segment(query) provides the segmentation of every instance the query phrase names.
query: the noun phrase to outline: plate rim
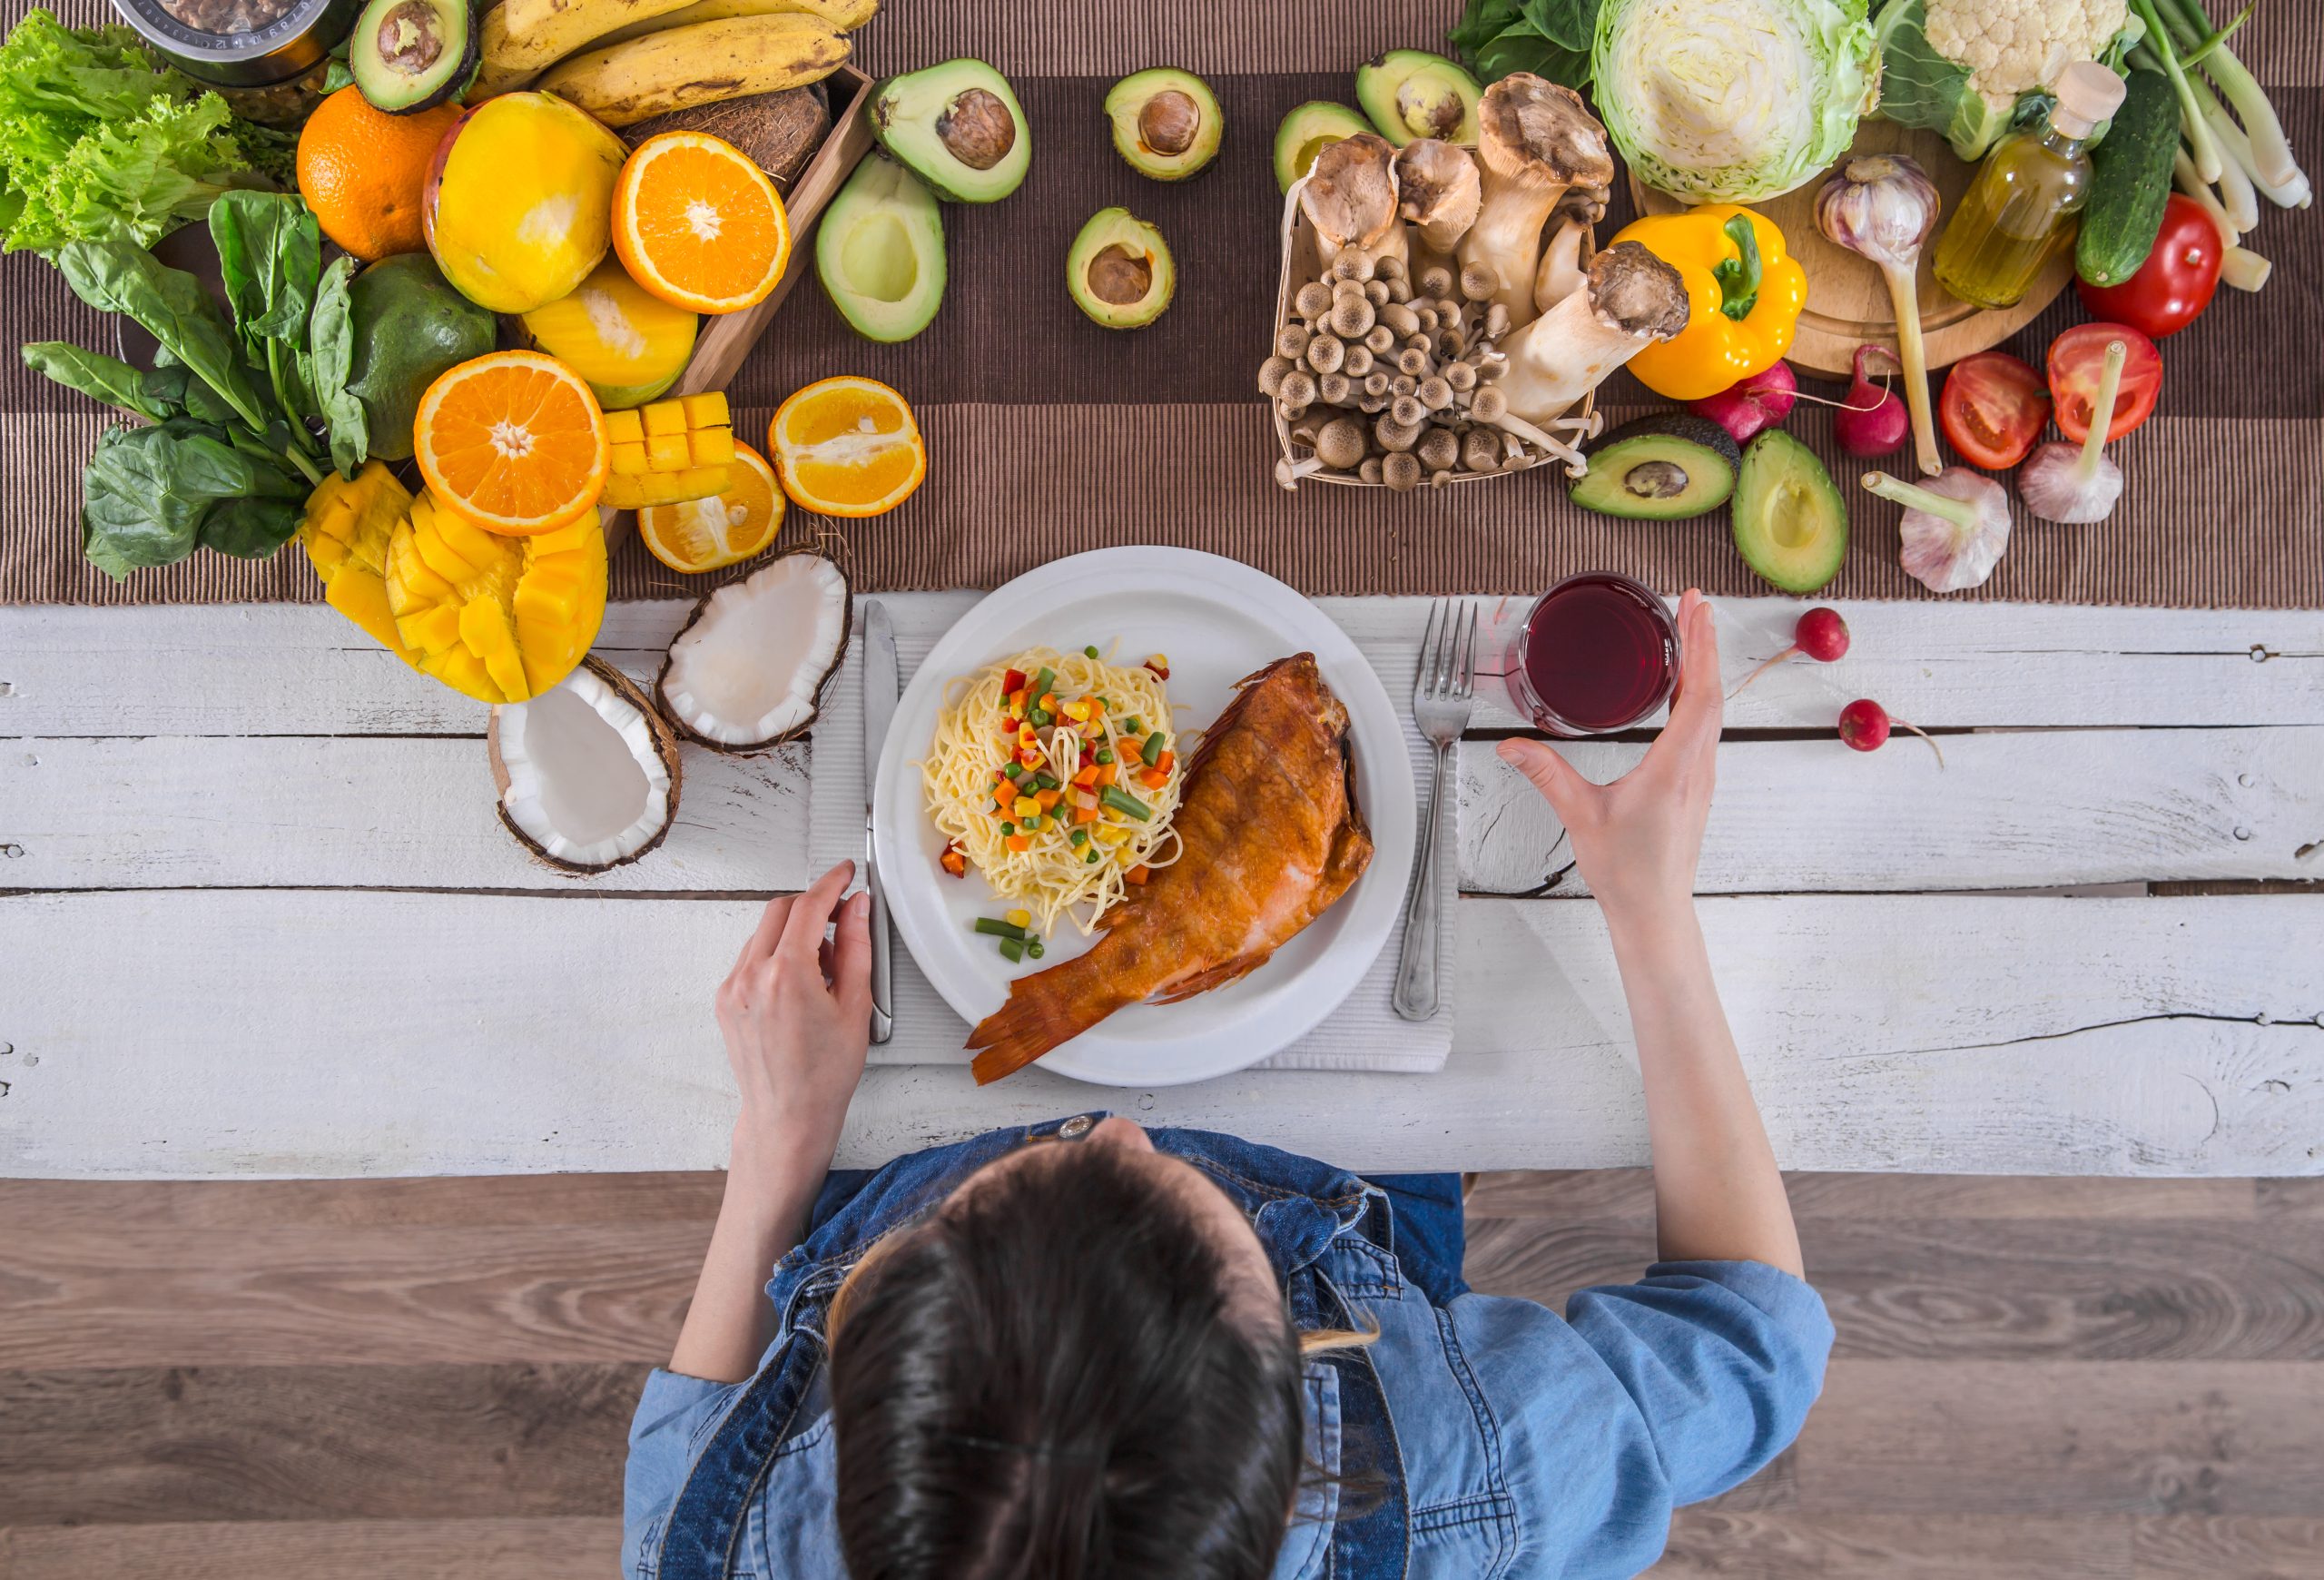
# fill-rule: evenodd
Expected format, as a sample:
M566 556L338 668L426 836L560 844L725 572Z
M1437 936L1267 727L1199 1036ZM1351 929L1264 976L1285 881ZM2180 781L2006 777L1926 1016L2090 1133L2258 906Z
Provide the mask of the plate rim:
M1354 728L1364 727L1356 752L1368 755L1372 724L1393 745L1380 751L1380 763L1398 765L1386 785L1370 786L1362 810L1374 842L1374 859L1344 904L1354 903L1355 943L1343 942L1305 971L1312 977L1330 966L1320 992L1267 1007L1265 1032L1251 1036L1238 1024L1229 1056L1184 1070L1142 1072L1133 1081L1081 1067L1071 1047L1043 1057L1041 1068L1089 1083L1124 1088L1180 1085L1236 1073L1305 1036L1338 1009L1363 982L1393 936L1417 855L1418 784L1401 716L1367 654L1316 602L1279 579L1234 559L1194 549L1158 546L1124 546L1084 551L1038 567L982 596L940 634L901 690L869 793L875 860L883 873L901 873L916 853L911 842L880 814L912 748L899 726L960 665L990 661L988 656L961 654L987 609L1083 580L1099 561L1109 577L1165 571L1186 578L1195 597L1225 584L1256 601L1286 607L1297 615L1293 650L1314 650L1327 673L1338 665L1361 676L1356 695L1343 695ZM899 936L940 998L961 1019L974 1021L926 961L916 916L897 904L891 888L887 909Z

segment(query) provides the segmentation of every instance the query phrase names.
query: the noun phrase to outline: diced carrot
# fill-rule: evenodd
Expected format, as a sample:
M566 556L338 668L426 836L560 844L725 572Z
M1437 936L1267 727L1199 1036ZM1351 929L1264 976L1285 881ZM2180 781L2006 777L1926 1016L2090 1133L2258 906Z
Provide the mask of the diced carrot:
M1037 791L1034 799L1040 809L1045 812L1053 808L1061 797L1061 792L1053 788Z
M1117 785L1118 778L1118 764L1107 764L1099 765L1096 781L1097 785L1101 787Z
M967 864L965 856L961 851L955 846L946 848L940 859L943 870L956 877L964 877Z
M1142 864L1130 869L1124 874L1126 883L1141 886L1146 884L1150 875L1149 868Z
M1093 806L1077 806L1074 812L1072 822L1077 825L1086 825L1097 822L1098 815L1098 809Z
M1021 716L1028 700L1024 683L1020 677L1019 685L1009 693L1008 701L1011 709Z
M1171 771L1175 764L1175 753L1166 749L1160 755L1155 765L1157 771L1166 775Z
M1075 785L1085 788L1091 787L1097 784L1098 775L1098 767L1094 764L1084 767L1074 775L1072 782Z
M1022 853L1029 849L1029 836L1019 834L1007 836L1005 840L1006 846L1010 852Z

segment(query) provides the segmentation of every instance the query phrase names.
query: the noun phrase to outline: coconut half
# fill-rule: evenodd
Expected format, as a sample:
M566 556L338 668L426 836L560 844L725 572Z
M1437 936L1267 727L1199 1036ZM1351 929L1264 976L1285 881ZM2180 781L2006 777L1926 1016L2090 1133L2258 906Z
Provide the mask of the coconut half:
M821 693L843 659L852 614L852 594L847 579L836 563L811 551L794 550L777 558L744 579L718 588L702 599L673 641L657 680L655 696L668 719L688 738L717 751L737 753L767 748L803 733L817 716Z
M591 655L555 687L526 702L494 707L487 739L502 823L536 858L565 872L594 874L635 860L660 845L673 825L681 785L677 739L644 692L610 666Z

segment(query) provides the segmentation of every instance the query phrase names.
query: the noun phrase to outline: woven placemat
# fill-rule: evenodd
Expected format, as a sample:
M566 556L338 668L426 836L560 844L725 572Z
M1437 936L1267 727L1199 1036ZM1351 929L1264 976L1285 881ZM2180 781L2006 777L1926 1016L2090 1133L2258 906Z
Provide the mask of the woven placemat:
M1269 338L1279 209L1268 153L1280 114L1305 98L1351 99L1353 65L1389 46L1436 47L1461 8L1453 0L1304 0L1295 7L1223 0L1092 0L1038 7L990 0L893 0L861 38L860 62L874 73L974 54L1009 74L1025 107L1035 150L1030 178L1008 202L945 209L950 288L936 323L911 343L881 347L853 336L812 282L792 295L733 389L743 433L758 434L784 394L817 378L850 371L890 381L912 400L930 443L931 477L912 500L876 521L836 523L801 515L792 531L840 533L861 588L883 590L995 585L1057 556L1118 543L1172 544L1231 556L1314 594L1523 592L1586 568L1617 568L1660 588L1747 594L1767 590L1734 552L1723 516L1678 525L1618 522L1576 510L1549 472L1432 494L1274 486L1272 434L1253 380ZM2169 342L2159 415L2117 451L2128 486L2113 519L2092 528L2020 522L2004 560L1976 597L2195 607L2324 607L2324 217L2269 210L2252 243L2276 264L2261 293L2225 291L2197 326ZM116 585L81 560L76 518L80 467L108 416L10 361L0 372L0 602L127 603L318 599L320 589L296 551L251 565L209 554ZM1099 105L1117 76L1153 64L1177 64L1209 78L1228 119L1225 151L1210 171L1175 187L1135 175L1112 150ZM1083 219L1115 203L1160 224L1179 264L1177 300L1152 328L1118 334L1088 323L1068 301L1062 261ZM2294 146L2312 165L2324 158L2324 7L2282 5L2264 10L2236 43L2272 94ZM1928 597L1896 564L1896 509L1853 487L1857 464L1828 447L1829 422L1808 415L1792 426L1821 452L1849 498L1855 541L1832 595L1860 597ZM14 343L54 337L109 347L111 331L38 259L0 262L0 318ZM701 584L665 570L632 541L615 557L615 597L692 596ZM2069 294L2005 347L2037 362L2050 338L2082 314ZM1610 423L1661 404L1623 373L1602 394ZM100 15L98 0L60 7L76 21ZM1629 217L1620 200L1601 235Z

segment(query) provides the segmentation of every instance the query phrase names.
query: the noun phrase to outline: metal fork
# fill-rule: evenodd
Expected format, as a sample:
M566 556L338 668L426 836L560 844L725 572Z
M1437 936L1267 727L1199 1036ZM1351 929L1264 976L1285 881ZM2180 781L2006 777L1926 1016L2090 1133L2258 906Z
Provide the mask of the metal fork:
M1422 735L1436 747L1434 773L1404 913L1404 933L1392 1005L1406 1020L1423 1021L1434 1016L1439 1007L1438 958L1440 903L1436 872L1441 805L1453 747L1469 724L1473 706L1477 617L1474 607L1441 599L1431 611L1423 643L1413 697L1413 713Z

